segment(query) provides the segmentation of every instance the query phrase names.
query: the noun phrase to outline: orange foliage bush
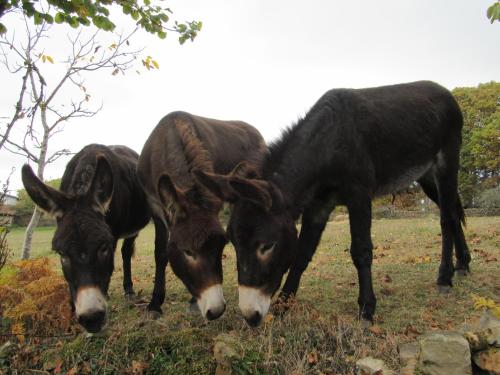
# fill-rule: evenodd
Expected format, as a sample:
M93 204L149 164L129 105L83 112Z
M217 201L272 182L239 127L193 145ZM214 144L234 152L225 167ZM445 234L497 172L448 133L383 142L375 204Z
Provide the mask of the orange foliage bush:
M16 271L8 281L0 286L0 319L10 322L7 327L10 333L17 335L20 340L24 340L24 335L57 335L72 332L75 328L72 321L72 315L69 302L69 293L66 281L60 276L54 273L50 267L48 257L39 259L20 261L12 264Z

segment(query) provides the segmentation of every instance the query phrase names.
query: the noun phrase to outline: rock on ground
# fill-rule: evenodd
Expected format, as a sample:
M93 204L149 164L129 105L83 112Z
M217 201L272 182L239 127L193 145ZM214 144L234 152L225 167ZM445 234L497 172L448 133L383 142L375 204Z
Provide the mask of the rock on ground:
M216 371L215 375L232 375L231 366L231 358L240 358L240 346L238 340L235 336L228 334L219 334L214 340L214 350L213 348L214 355L217 365Z
M401 366L400 375L413 375L415 371L418 361L419 354L420 350L418 342L412 342L399 345L398 349L400 364Z
M492 348L485 351L478 352L473 355L473 360L477 366L483 370L487 371L491 374L500 375L500 349L496 348Z
M461 335L455 332L434 332L423 335L419 338L420 354L418 367L421 372L427 375L472 375L471 358L470 350L468 341Z
M357 375L394 375L393 371L387 368L385 364L382 360L370 357L366 357L356 362L357 371Z

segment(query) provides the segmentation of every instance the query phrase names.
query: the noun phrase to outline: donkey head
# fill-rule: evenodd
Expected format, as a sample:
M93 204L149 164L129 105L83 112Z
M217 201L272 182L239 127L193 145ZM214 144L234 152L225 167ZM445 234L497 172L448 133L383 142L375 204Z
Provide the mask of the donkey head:
M227 176L204 173L200 171L195 171L197 180L221 199L234 203L228 229L229 237L236 249L239 287L239 306L247 322L252 326L257 326L268 311L272 297L279 287L283 276L290 266L295 253L297 233L294 222L286 207L284 199L278 188L269 182L253 178L242 177L234 172Z
M105 216L111 201L113 193L113 176L110 165L103 155L98 155L93 166L87 166L80 176L76 176L79 180L78 194L73 195L54 189L40 181L28 165L24 165L22 169L22 180L28 194L38 207L52 215L57 219L57 226L52 243L53 249L59 254L64 276L69 286L71 297L71 305L75 312L79 323L88 331L94 333L100 331L106 320L106 314L107 306L106 297L109 284L114 265L114 250L117 242L105 220Z
M216 319L224 313L226 304L223 296L222 285L222 255L223 249L227 242L226 234L219 221L218 216L222 203L205 190L196 185L187 190L177 188L168 175L164 174L160 178L158 184L158 192L168 217L170 234L167 251L172 270L182 281L195 299L203 317L209 320Z

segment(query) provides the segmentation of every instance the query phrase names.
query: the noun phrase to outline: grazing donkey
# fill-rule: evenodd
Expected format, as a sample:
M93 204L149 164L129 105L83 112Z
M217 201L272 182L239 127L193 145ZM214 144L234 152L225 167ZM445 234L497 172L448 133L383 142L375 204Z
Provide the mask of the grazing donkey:
M125 238L121 249L123 262L123 286L127 297L134 294L131 272L131 259L134 249L134 242L138 233L149 221L151 216L146 197L135 173L139 154L124 146L107 146L92 144L85 147L70 160L62 177L60 190L54 189L40 181L28 165L22 167L22 181L29 195L38 207L56 217L57 226L52 243L53 249L60 254L63 273L68 283L71 296L71 305L81 325L91 333L99 332L106 321L107 304L106 299L110 278L114 268L114 252L119 238Z
M470 257L461 224L465 222L464 213L457 191L457 177L461 139L462 117L459 107L450 92L435 83L423 81L412 83L365 89L336 89L327 92L297 124L286 130L279 140L272 145L263 165L263 179L254 179L235 176L219 176L196 171L197 179L221 197L235 203L227 231L237 250L239 286L239 305L249 325L257 326L268 310L272 296L280 286L284 272L290 270L280 296L285 298L297 292L301 276L313 256L331 211L339 204L347 206L350 220L351 242L350 253L358 272L360 317L367 323L372 322L376 301L372 286L371 200L376 196L398 191L417 180L427 195L440 207L442 237L442 256L437 283L441 292L451 288L453 274L452 251L455 244L457 263L454 269L464 273L469 270ZM298 241L294 222L302 214L302 224Z
M148 308L151 313L162 314L161 306L165 297L165 268L169 260L174 272L182 281L192 295L192 303L196 302L203 317L209 320L218 318L225 311L225 302L222 290L222 251L227 242L226 233L219 221L218 214L224 202L195 182L191 172L194 168L209 173L227 173L244 160L256 171L260 168L266 147L263 138L255 128L243 122L237 121L221 121L199 117L183 112L173 112L164 117L155 128L144 146L139 160L138 171L139 178L148 197L155 226L155 256L156 264L155 283L152 298Z

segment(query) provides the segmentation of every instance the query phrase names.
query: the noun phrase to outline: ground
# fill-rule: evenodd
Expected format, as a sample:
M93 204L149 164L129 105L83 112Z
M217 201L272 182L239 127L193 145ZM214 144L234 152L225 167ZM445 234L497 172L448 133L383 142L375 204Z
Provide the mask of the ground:
M224 333L235 339L237 356L230 363L235 374L354 374L354 362L363 356L370 355L384 359L392 369L398 370L397 345L412 339L420 333L428 330L457 328L481 314L473 308L472 294L500 301L500 217L469 218L466 235L473 258L471 275L464 277L455 277L452 292L447 295L438 295L435 284L440 257L441 236L438 216L415 219L374 220L372 234L375 248L373 274L375 292L378 298L375 326L364 332L356 320L357 310L357 276L349 254L349 226L346 220L329 222L313 261L305 272L295 303L284 316L268 315L260 328L252 329L247 326L238 310L235 256L234 249L228 245L224 252L224 291L228 306L225 314L216 321L206 322L199 316L187 311L188 293L168 268L167 298L163 306L164 316L157 321L147 320L143 305L132 306L123 299L120 253L116 253L116 267L110 290L111 320L103 336L89 338L82 334L63 337L31 339L27 337L22 350L25 359L17 361L25 367L19 370L35 369L56 372L109 374L114 373L191 374L214 374L216 366L212 348L217 336ZM153 226L147 226L138 239L136 254L132 266L135 289L142 298L149 298L153 283L154 271L153 243L154 239ZM33 257L50 257L52 266L60 273L58 257L50 249L53 228L39 228L34 236ZM19 254L22 240L22 228L10 232L9 242L15 253Z

